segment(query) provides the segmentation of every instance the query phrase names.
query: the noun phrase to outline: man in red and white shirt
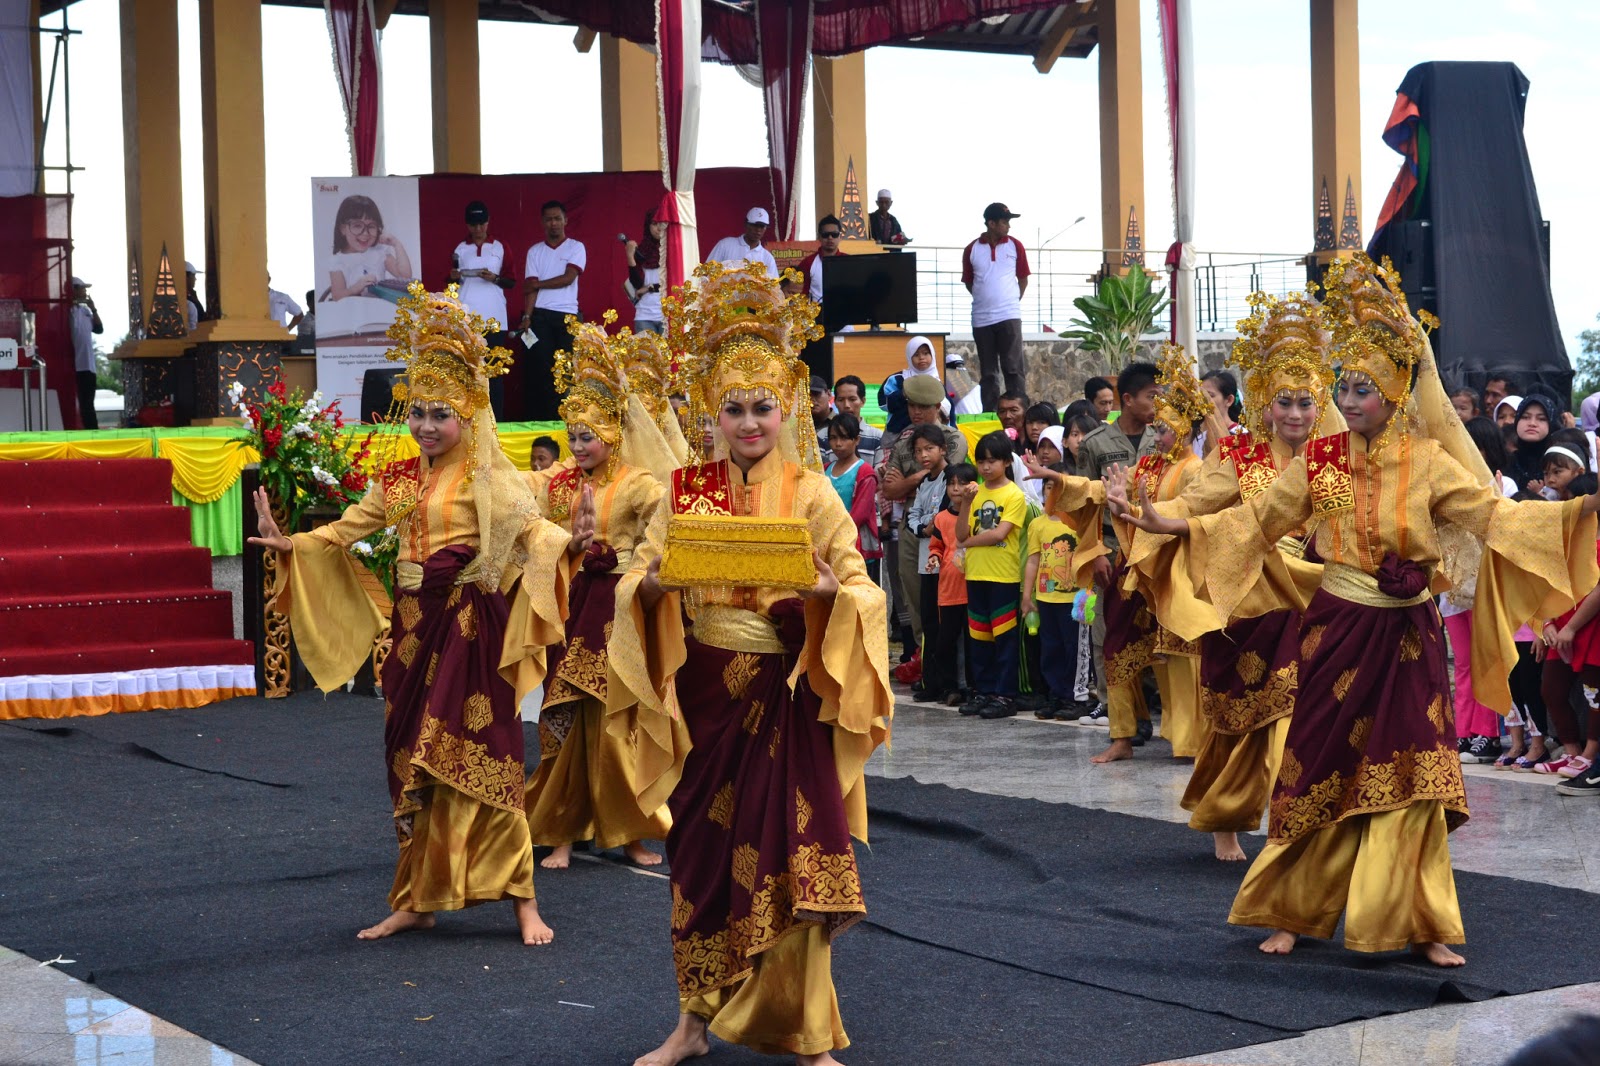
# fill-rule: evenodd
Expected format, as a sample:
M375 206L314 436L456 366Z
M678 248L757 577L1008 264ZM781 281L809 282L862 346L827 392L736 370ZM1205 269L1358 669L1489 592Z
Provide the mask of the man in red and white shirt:
M530 248L525 261L524 308L519 329L531 329L535 337L524 374L525 420L558 421L560 397L553 383L553 365L556 352L568 348L571 338L564 321L567 315L579 315L579 279L587 263L584 244L566 236L567 217L563 203L553 200L542 205L541 213L546 239Z
M1009 235L1010 220L1020 215L1010 212L1004 203L991 203L984 209L985 233L968 245L963 254L962 280L972 297L972 326L981 369L980 389L984 409L993 411L1001 392L1027 393L1022 341L1021 298L1026 289L1030 272L1025 250L1019 241Z

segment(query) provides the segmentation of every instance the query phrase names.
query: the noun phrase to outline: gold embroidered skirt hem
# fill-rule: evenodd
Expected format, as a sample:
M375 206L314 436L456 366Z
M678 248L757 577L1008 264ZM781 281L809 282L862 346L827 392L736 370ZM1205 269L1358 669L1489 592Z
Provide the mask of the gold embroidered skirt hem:
M751 957L752 973L736 983L680 1000L680 1010L707 1019L711 1032L719 1038L767 1054L812 1055L848 1047L831 974L831 942L826 930L818 924L797 924L765 950Z
M440 783L423 791L421 809L406 817L410 822L410 837L402 836L394 883L388 899L391 910L418 913L457 910L483 903L516 898L534 899L533 854L526 821L521 813L493 808Z
M1210 731L1198 756L1180 806L1192 814L1188 827L1203 832L1250 832L1259 828L1268 806L1282 756L1290 719L1283 716L1242 735Z
M1427 799L1400 810L1351 817L1288 843L1269 843L1252 865L1233 904L1229 924L1272 928L1324 939L1331 938L1343 913L1345 921L1344 943L1349 949L1366 952L1396 951L1418 943L1464 944L1464 931L1450 862L1445 808L1441 802Z
M534 845L553 847L592 839L598 849L615 848L637 840L664 839L672 821L664 806L652 815L643 814L637 802L637 738L631 730L618 736L606 728L606 710L599 700L587 697L570 705L570 727L564 739L552 745L544 720L540 725L541 747L544 756L526 788L526 818ZM547 708L540 716L553 713L556 708Z

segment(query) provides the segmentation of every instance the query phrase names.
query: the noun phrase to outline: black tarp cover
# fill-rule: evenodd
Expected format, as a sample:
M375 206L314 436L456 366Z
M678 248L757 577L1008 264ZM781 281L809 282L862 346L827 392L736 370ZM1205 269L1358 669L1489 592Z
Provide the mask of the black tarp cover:
M1509 373L1521 395L1537 389L1564 399L1570 395L1572 370L1556 317L1542 245L1542 216L1522 130L1529 81L1514 64L1506 62L1429 62L1410 68L1399 89L1384 139L1406 156L1368 249L1374 259L1389 253L1398 262L1400 224L1419 219L1430 220L1436 298L1411 301L1437 314L1442 324L1433 340L1446 383L1480 388L1491 372Z

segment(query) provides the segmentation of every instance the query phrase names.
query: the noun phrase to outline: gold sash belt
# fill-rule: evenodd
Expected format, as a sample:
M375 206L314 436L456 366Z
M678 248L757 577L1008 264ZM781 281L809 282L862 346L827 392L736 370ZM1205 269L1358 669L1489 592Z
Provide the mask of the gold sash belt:
M1297 559L1303 559L1306 547L1305 542L1298 538L1291 535L1285 535L1279 539L1276 546L1278 551L1285 556Z
M424 568L422 564L403 560L396 563L396 581L397 587L406 591L415 591L420 589L423 580ZM463 585L478 581L483 573L482 556L475 556L471 561L455 578L454 584Z
M717 605L706 605L695 611L691 636L701 643L729 651L765 654L782 654L785 650L771 621L755 612L739 608Z
M1409 598L1396 598L1383 593L1379 588L1375 577L1348 565L1331 562L1326 562L1323 569L1321 587L1332 595L1362 605L1383 608L1400 609L1428 602L1433 597L1428 588Z

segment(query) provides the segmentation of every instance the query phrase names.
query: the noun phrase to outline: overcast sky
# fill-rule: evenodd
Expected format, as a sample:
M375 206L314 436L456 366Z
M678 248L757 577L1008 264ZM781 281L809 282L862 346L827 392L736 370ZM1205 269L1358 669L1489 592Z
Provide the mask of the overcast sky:
M880 47L867 56L869 152L863 191L891 186L897 215L921 247L964 244L978 233L983 204L1001 199L1023 215L1012 232L1030 246L1087 216L1051 247L1093 247L1099 244L1097 60L1063 59L1041 76L1028 59ZM1406 69L1428 60L1510 60L1530 78L1525 133L1544 214L1551 224L1553 289L1562 332L1575 354L1577 333L1594 325L1600 297L1579 251L1600 237L1600 209L1594 189L1600 146L1593 134L1600 98L1591 63L1600 32L1600 5L1590 0L1367 0L1360 11L1363 239L1369 234L1400 161L1379 136ZM1304 253L1312 243L1309 35L1304 0L1208 0L1196 4L1196 245L1203 251ZM312 285L311 177L349 173L349 156L322 12L268 5L263 8L269 257L274 286L299 298ZM599 170L601 162L599 49L577 53L571 29L488 22L481 27L483 168L493 174ZM71 44L73 163L86 169L75 177L75 272L91 281L110 340L127 331L126 252L117 0L77 0L68 11L79 36ZM427 21L396 15L383 33L386 154L392 175L432 171ZM733 70L708 66L700 140L702 166L764 165L767 149L759 94ZM1170 181L1154 2L1143 3L1146 248L1163 251L1171 239ZM187 257L202 265L203 164L200 127L197 2L179 0ZM809 233L814 219L809 165L803 178L801 232ZM62 162L62 122L52 122L48 161ZM47 73L54 38L41 38ZM809 114L804 160L811 160Z

